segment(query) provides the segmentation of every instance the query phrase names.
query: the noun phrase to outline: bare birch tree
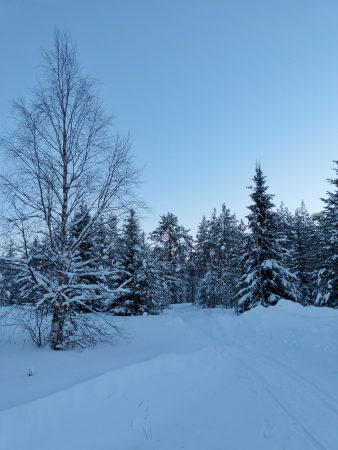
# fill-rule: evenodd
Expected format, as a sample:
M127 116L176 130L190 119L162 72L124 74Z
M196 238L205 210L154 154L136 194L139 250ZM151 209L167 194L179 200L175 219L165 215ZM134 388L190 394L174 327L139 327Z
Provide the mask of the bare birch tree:
M43 75L29 102L21 100L13 104L18 126L1 141L7 151L9 172L1 176L3 192L6 196L6 217L21 238L22 257L11 260L22 280L28 280L35 308L47 305L51 315L50 346L54 349L63 348L77 327L76 323L70 331L68 322L76 319L76 308L82 304L90 305L90 301L98 298L107 301L114 296L114 292L105 281L109 273L101 272L95 285L80 283L86 271L93 271L93 265L82 266L76 257L79 246L98 220L110 213L118 213L131 206L133 190L137 181L137 172L133 166L130 154L130 143L128 139L112 134L111 117L105 114L96 92L95 83L88 77L82 75L77 59L76 50L69 35L55 32L53 49L43 53ZM83 203L89 206L90 220L75 240L69 233L70 222ZM48 270L34 263L34 254L29 250L36 236L43 240ZM79 318L87 333L84 315Z

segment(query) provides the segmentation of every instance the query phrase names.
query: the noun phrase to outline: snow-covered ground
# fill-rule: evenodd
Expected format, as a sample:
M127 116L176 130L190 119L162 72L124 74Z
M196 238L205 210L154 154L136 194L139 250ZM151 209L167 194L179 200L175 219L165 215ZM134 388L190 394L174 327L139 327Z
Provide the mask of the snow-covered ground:
M303 307L287 302L280 302L277 306L266 309L259 307L239 317L223 309L201 310L189 304L178 305L158 316L119 319L129 336L114 346L100 345L93 350L61 352L35 349L19 335L0 344L0 450L282 450L338 450L338 311L322 308ZM26 375L33 366L34 376Z

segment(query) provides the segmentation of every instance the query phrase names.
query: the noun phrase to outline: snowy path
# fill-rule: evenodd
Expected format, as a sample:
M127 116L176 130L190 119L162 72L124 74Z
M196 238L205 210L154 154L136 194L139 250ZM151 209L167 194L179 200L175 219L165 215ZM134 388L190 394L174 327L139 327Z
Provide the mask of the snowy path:
M338 312L326 309L303 308L295 304L285 303L269 309L258 308L239 318L224 310L199 310L189 305L180 305L160 316L124 319L125 326L134 338L115 347L101 346L93 351L58 353L21 348L19 343L0 346L0 358L4 365L0 370L0 450L180 450L338 450ZM33 378L25 376L17 361L20 354L27 367L29 358L35 358L36 374Z

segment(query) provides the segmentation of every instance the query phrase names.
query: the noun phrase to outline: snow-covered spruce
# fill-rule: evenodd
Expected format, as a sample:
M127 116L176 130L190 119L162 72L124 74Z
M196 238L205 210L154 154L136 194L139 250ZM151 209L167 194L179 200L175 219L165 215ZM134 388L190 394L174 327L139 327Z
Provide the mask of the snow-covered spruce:
M276 223L276 216L272 209L274 205L272 201L273 196L267 192L268 188L265 181L266 177L263 174L260 165L257 165L255 175L253 179L255 185L251 187L252 192L250 196L253 202L249 207L251 213L247 216L249 229L250 233L247 236L246 250L243 255L244 273L241 282L241 288L238 295L237 312L242 313L260 304L264 306L268 306L275 305L279 300L284 299L297 301L298 295L296 284L296 277L283 264L282 259L283 251L278 237Z
M178 219L173 213L168 213L161 216L158 227L149 235L153 245L153 253L159 269L161 273L162 291L162 297L165 304L179 303L190 298L189 291L190 284L189 275L189 260L192 251L193 241L188 230L178 224Z
M118 284L124 286L125 290L113 300L109 308L110 312L120 315L139 315L145 313L153 314L159 312L161 308L161 300L160 277L155 262L140 226L139 219L134 209L131 209L124 224L120 240L119 257L119 265Z
M334 170L336 177L329 180L333 187L332 191L327 192L327 197L323 200L325 204L324 211L319 216L320 246L322 250L321 266L317 269L317 286L316 305L323 306L338 307L338 161L335 161L336 166Z
M240 260L241 248L244 232L242 224L239 224L236 218L223 203L220 215L217 215L216 209L212 213L210 220L202 219L197 234L194 255L197 279L196 298L196 302L202 306L207 307L214 307L217 305L223 305L228 308L233 307L236 294L236 290L240 275Z

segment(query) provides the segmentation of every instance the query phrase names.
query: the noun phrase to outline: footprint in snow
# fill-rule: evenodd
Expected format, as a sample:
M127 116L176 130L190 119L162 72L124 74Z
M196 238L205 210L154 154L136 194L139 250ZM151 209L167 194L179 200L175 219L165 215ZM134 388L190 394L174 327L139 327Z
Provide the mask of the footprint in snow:
M264 438L272 438L274 434L274 427L268 419L264 418L263 421L263 434Z

